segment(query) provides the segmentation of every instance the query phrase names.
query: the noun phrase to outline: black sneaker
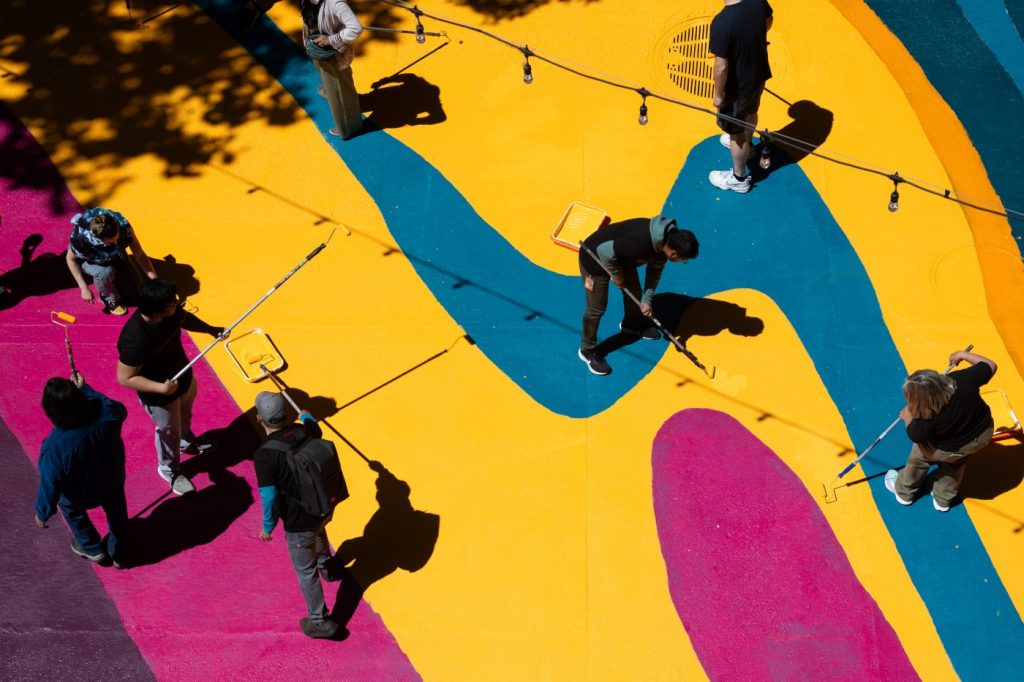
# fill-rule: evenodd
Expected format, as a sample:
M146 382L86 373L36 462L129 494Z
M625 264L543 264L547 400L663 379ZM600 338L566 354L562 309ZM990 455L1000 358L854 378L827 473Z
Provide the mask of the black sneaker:
M652 324L641 331L631 329L626 327L620 322L619 327L620 331L626 334L634 336L638 336L645 340L661 340L662 338L661 332Z
M101 550L99 553L91 554L82 549L76 537L71 540L71 549L73 553L90 561L98 563L107 560L108 557L105 551Z
M300 628L305 635L312 638L324 639L328 639L334 636L338 631L340 627L339 623L330 618L326 618L321 621L312 621L307 617L300 618Z
M595 350L586 350L581 347L578 351L578 357L587 364L588 368L593 374L602 376L610 374L612 370L610 366L600 354Z

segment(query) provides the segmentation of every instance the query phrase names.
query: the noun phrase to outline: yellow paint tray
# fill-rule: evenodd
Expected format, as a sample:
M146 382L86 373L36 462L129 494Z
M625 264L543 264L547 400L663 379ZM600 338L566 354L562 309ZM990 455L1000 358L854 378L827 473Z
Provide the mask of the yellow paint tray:
M270 371L276 372L284 367L284 360L280 353L271 340L261 328L255 328L239 336L234 336L225 343L225 349L247 381L252 382L265 378L267 374L260 367L261 363Z
M574 201L569 206L563 215L561 220L550 236L557 245L579 252L579 243L608 222L608 216L604 210Z
M1020 438L1024 435L1022 431L1022 426L1005 393L1002 389L995 388L984 391L980 394L991 409L995 427L995 431L991 441L997 441L1013 437Z

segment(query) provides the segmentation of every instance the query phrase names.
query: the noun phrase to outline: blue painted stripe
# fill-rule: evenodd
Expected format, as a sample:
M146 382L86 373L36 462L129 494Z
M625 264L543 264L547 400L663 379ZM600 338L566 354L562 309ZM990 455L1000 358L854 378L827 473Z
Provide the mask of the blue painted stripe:
M702 243L701 257L687 266L667 266L661 290L702 295L739 287L761 290L780 306L798 333L859 449L866 446L900 409L899 386L907 373L886 327L870 281L853 248L798 165L782 166L750 195L722 194L707 185L707 169L728 163L714 137L693 149L665 203L664 211L696 231ZM451 184L418 154L379 130L345 143L329 140L378 205L396 241L433 294L491 361L536 401L557 413L580 418L605 410L652 370L665 351L659 344L637 344L611 357L616 371L608 378L593 378L575 358L584 299L578 277L555 274L529 262L479 216ZM963 507L941 516L922 503L910 508L898 507L877 478L870 487L917 589L927 605L956 670L964 679L997 678L1024 665L1024 627ZM239 34L227 0L199 2L240 40L294 96L324 133L332 122L326 103L315 95L317 77L302 52L268 22L246 34ZM863 463L869 475L903 463L909 446L904 437L892 436ZM621 308L606 315L605 334L621 312ZM686 362L673 353L671 362Z
M1019 92L1024 93L1024 44L1004 5L994 0L956 0L965 17L979 37L988 47L1001 66L1013 80Z

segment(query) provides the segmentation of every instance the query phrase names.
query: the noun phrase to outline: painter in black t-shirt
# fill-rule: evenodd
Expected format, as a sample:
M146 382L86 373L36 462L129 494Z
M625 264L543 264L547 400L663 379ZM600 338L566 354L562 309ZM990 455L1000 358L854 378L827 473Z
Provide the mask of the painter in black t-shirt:
M929 444L940 450L954 452L975 438L993 424L993 420L990 408L980 396L980 387L988 383L993 375L992 369L986 362L979 362L968 368L953 372L948 375L956 384L956 388L949 402L940 412L929 419L915 418L906 425L908 437L916 443Z
M192 404L197 391L191 371L186 371L176 382L170 379L188 364L181 340L181 329L220 336L225 329L207 324L183 309L173 282L157 278L143 282L138 288L138 308L125 324L118 339L118 354L117 377L120 384L136 391L155 427L159 475L170 483L173 493L181 495L194 491L194 486L180 470L180 451L188 448L196 441L191 431Z
M988 383L998 369L996 363L988 358L966 350L953 352L949 359L951 368L962 362L970 363L971 367L945 375L929 369L915 371L904 381L903 393L907 403L900 415L906 426L907 434L914 444L902 470L889 469L884 476L884 486L901 505L912 505L921 492L929 488L934 508L940 512L948 512L959 496L959 488L970 456L986 447L992 436L994 427L991 411L980 395L980 387Z
M181 329L217 335L222 329L206 324L177 304L172 314L156 322L147 321L139 310L135 311L122 328L117 345L120 362L127 366L140 368L138 375L161 384L167 381L189 363L181 341ZM146 405L160 406L168 404L182 395L189 389L192 381L192 370L188 369L179 379L177 390L169 395L138 390L139 399Z

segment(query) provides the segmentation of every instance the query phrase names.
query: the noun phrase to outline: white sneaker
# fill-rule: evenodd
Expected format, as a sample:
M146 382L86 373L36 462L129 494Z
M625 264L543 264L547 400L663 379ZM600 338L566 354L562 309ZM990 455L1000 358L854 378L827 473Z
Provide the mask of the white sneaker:
M708 178L710 183L721 190L731 190L740 193L746 193L750 191L751 186L750 175L746 176L742 181L737 180L732 170L710 171Z
M943 512L948 512L950 508L949 506L944 506L939 503L932 492L931 494L933 501L933 506L936 511Z
M896 492L895 483L899 473L895 469L890 469L885 473L884 483L887 490L894 494L897 501L902 505L907 506L912 504L912 501L906 501Z

